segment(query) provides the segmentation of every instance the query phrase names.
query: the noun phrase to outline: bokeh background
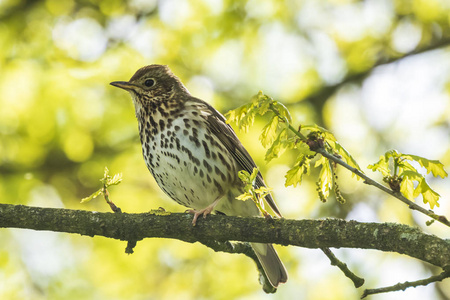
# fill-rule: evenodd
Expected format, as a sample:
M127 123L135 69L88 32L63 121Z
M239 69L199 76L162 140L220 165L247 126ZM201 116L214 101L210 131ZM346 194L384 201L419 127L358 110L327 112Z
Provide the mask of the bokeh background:
M110 189L112 200L126 212L144 212L161 206L170 211L185 211L161 193L143 162L132 103L128 94L108 84L115 80L128 80L138 68L151 63L167 64L180 77L192 94L209 102L223 113L246 103L260 90L282 102L290 109L296 124L318 124L331 130L369 175L382 179L365 167L389 149L441 160L450 172L450 2L446 0L270 0L264 1L194 0L134 1L108 0L43 1L1 0L0 5L0 202L5 203L102 211L110 211L102 199L83 204L79 200L98 189L105 165L114 173L123 172L123 183ZM265 295L261 290L253 262L243 256L215 253L201 245L165 239L149 239L139 242L133 255L124 254L126 243L104 238L14 229L0 229L0 299L357 299L362 293L318 250L277 246L291 279L274 295ZM294 219L335 217L362 221L397 222L421 227L424 231L449 238L448 228L440 224L425 226L426 218L411 211L400 202L351 178L347 171L339 172L341 190L348 202L340 205L331 197L327 203L321 203L315 191L315 172L298 188L284 188L284 175L297 154L289 152L268 164L264 162L264 150L257 139L265 120L260 118L248 133L238 133L244 144L255 159L271 187L285 217ZM339 249L334 252L367 282L363 288L371 288L424 278L440 271L401 255L364 250ZM450 294L449 280L442 283L374 297L370 299L448 299ZM428 178L429 182L442 195L437 213L450 216L450 180Z

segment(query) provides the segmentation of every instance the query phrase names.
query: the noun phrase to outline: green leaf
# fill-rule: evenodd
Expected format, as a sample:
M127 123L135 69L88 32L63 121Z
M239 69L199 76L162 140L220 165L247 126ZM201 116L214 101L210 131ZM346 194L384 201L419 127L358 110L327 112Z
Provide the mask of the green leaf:
M429 203L429 204L432 210L434 206L438 206L439 208L439 204L438 202L440 195L432 189L431 188L426 181L424 177L422 179L414 192L414 195L422 194L424 203Z
M285 185L287 187L293 185L295 188L297 185L301 185L303 174L310 175L310 165L311 159L310 157L314 156L315 152L311 151L308 146L304 143L297 144L297 150L300 152L293 167L286 173L285 178L286 178Z
M102 185L106 185L109 178L110 178L109 174L109 170L105 165L103 178L100 179L100 181L104 184Z
M416 172L417 174L417 170L407 161L402 157L398 157L400 158L396 159L396 162L399 168L399 172L408 171Z
M238 176L244 184L244 185L248 185L250 181L250 175L246 170L242 170L238 172ZM247 188L243 188L246 190L247 190Z
M248 173L246 170L242 170L238 172L238 176L244 184L244 190L245 192L249 192L253 190L254 189L253 187L255 184L256 179L258 174L259 173L258 168L253 168L252 174Z
M270 192L273 189L269 187L261 186L263 187L260 187L256 189L255 190L256 193L258 194L262 194Z
M304 175L304 166L295 164L290 170L289 169L285 176L286 180L285 183L285 187L291 186L292 185L295 187L301 184L303 173Z
M120 184L121 183L123 178L122 177L122 173L117 173L119 174L115 174L113 178L109 179L108 178L107 185L107 186L116 185Z
M279 118L275 115L274 115L269 123L265 125L260 136L260 140L264 148L265 147L266 147L274 141L277 136L277 131L279 122Z
M439 207L439 205L438 201L440 197L440 195L432 189L430 188L422 193L424 203L429 203L429 204L432 210L435 206Z
M401 188L400 190L405 197L412 200L422 194L424 204L429 203L430 207L439 206L438 202L440 195L431 188L426 181L423 175L415 171L410 171L408 170L403 172L398 176L402 178ZM413 181L417 181L418 183L417 187L414 189Z
M265 156L265 160L268 162L275 158L276 158L284 152L289 145L287 144L289 144L287 140L288 135L288 131L285 127L278 135L278 136L267 151Z
M407 177L404 177L402 181L400 186L400 190L401 194L405 196L406 198L410 200L414 200L414 185L413 180Z
M389 176L390 176L389 162L390 161L386 160L386 155L382 156L380 156L380 160L374 164L368 166L367 168L370 169L375 172L377 171L381 172L381 173L384 177Z
M253 124L254 116L251 111L252 103L251 103L244 105L228 112L225 115L227 119L227 123L232 123L232 122L236 123L239 129L245 131L246 131L251 124Z
M253 125L256 115L263 115L270 110L271 105L276 102L271 98L260 91L259 93L252 98L252 102L248 104L242 106L228 112L225 115L227 119L227 123L235 122L240 130L247 132L249 128Z
M250 175L249 182L253 185L255 184L256 178L259 172L258 168L253 168L252 174Z
M322 156L321 155L320 159L318 159L315 163L314 168L318 168L320 166L328 163L328 159L326 157Z
M285 185L287 187L291 185L296 186L301 184L303 174L308 173L309 173L309 163L307 164L297 164L286 173L285 178L286 178Z
M289 111L282 103L276 101L275 100L273 104L272 102L273 107L279 112L279 114L287 120L287 123L292 123L292 118Z
M338 141L329 139L326 139L326 141L343 159L346 163L362 172L362 171L360 167L356 161L351 155ZM351 174L355 175L354 173Z
M431 172L435 177L439 176L442 178L444 178L448 176L447 172L444 170L444 166L443 165L440 161L436 160L430 160L416 155L406 154L402 154L402 157L409 160L417 161L422 167L426 168L428 174Z
M237 201L238 200L244 201L252 199L252 195L250 193L246 192L236 197Z
M418 181L422 180L423 176L423 175L414 170L415 171L407 170L399 174L398 176L403 179L404 178L408 178L409 180Z
M262 93L264 92L260 91L259 92L255 97L256 99L255 103L258 108L257 111L258 114L263 115L269 111L271 104L272 104L277 101L275 101L270 97Z
M332 133L326 129L316 124L312 124L314 125L302 125L301 128L303 130L308 130L312 132L319 132L323 134L324 136L324 138L326 138L330 140L336 140L336 139Z
M388 151L385 154L386 161L389 161L389 158L394 158L392 159L399 158L401 156L399 152L397 150L393 149Z
M255 115L250 109L246 114L242 115L242 117L238 122L238 128L244 132L248 132L249 128L254 124Z
M87 197L83 198L80 203L85 203L90 201L94 199L103 193L102 189L100 189L98 190Z
M122 179L122 175L121 173L115 174L113 178L109 175L109 171L107 167L105 167L104 174L103 178L99 180L103 183L105 189L112 185L117 185L121 183Z
M255 188L255 193L261 197L259 198L263 198L269 194L272 189L272 188L267 187L263 186L256 189Z

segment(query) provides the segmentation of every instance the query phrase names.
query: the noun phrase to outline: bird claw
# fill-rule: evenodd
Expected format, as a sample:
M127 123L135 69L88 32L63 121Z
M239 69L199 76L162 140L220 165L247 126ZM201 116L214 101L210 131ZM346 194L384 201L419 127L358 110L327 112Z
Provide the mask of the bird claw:
M199 210L190 209L186 211L187 213L194 214L194 216L192 221L192 225L195 226L198 218L199 218L199 216L203 215L204 220L205 219L207 215L211 213L213 209L214 208L209 206L203 209Z
M195 226L198 218L201 215L203 215L203 218L207 218L205 217L212 212L220 199L221 198L219 198L205 208L199 210L191 209L190 209L185 212L189 213L194 214L194 217L192 222L193 226Z

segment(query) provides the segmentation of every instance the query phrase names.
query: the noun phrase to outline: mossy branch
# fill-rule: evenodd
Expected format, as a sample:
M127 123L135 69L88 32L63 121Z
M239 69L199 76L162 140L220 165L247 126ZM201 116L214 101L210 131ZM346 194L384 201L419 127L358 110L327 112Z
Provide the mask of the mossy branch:
M139 214L117 213L105 213L66 209L33 207L20 205L0 204L0 228L17 228L48 231L72 233L94 237L101 236L126 241L139 241L145 238L170 238L192 243L199 242L216 251L245 254L258 264L255 256L249 245L243 242L253 242L270 243L320 249L331 254L330 260L336 265L357 285L361 279L351 274L347 275L345 265L334 259L327 247L375 249L403 254L445 269L450 270L450 241L423 232L416 228L396 223L366 223L336 219L316 220L301 220L249 218L213 215L199 221L195 227L191 224L192 214L170 213L159 210ZM410 286L425 285L428 279L412 282ZM404 290L409 283L396 284ZM384 288L379 291L374 289L378 293L385 292ZM447 278L440 274L439 280Z
M0 228L18 228L73 233L90 236L102 236L127 241L137 241L147 238L172 238L192 243L207 240L215 240L220 242L233 241L271 243L312 248L336 247L374 249L404 254L443 268L450 266L450 241L423 232L418 229L405 225L393 223L366 223L336 219L316 220L303 220L248 218L217 215L212 215L205 219L201 219L197 226L192 226L192 215L180 213L144 213L138 214L118 213L105 213L66 209L33 207L20 205L0 204Z

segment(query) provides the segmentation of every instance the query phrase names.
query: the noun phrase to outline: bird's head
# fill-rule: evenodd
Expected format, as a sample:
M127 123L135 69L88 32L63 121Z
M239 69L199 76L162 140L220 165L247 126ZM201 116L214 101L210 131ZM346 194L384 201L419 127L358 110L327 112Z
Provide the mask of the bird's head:
M109 83L112 85L123 89L131 93L133 100L142 104L148 101L159 101L170 98L173 93L178 92L188 92L181 82L171 71L167 66L163 65L151 64L140 69L133 75L129 81L116 81Z

